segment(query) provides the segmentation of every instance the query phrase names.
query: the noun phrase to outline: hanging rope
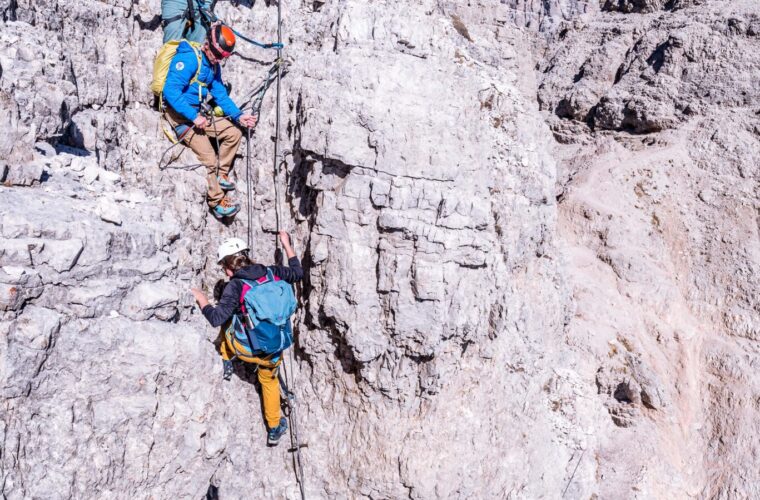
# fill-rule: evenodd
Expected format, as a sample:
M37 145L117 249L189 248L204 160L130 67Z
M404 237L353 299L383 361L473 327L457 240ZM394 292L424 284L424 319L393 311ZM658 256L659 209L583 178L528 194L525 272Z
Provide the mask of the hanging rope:
M158 163L159 170L166 170L170 169L175 170L182 170L189 171L197 169L204 166L204 165L200 163L187 165L172 166L171 164L181 156L182 152L175 156L171 154L169 161L164 163L165 158L172 150L181 145L184 146L183 139L188 133L192 131L192 127L190 127L182 134L176 138L171 135L164 127L162 127L163 133L171 140L172 144L164 150ZM161 120L166 120L162 113Z
M281 42L269 43L268 44L259 42L252 39L242 34L236 30L232 29L233 33L238 37L258 47L266 49L270 49L274 48L279 50L283 48L283 44Z
M268 90L277 78L277 68L282 65L282 61L279 57L269 69L263 81L246 96L240 108L244 109L248 106L251 115L255 117L257 121L256 125L253 129L254 134L258 125L264 98ZM246 128L246 171L245 175L246 183L247 229L247 243L250 248L253 243L253 206L252 183L253 179L251 167L251 152L250 148L252 132L252 128Z
M251 113L253 115L258 119L265 94L277 78L277 68L282 65L284 65L282 59L278 58L273 63L268 70L266 75L263 81L248 94L244 97L240 107L242 109L250 105Z
M251 129L246 127L246 184L247 198L246 202L247 212L247 243L249 248L251 248L253 243L253 231L252 227L253 223L252 215L253 211L252 200L252 192L251 185L252 187L251 164L250 160L251 156L250 148L251 138Z
M261 43L239 32L231 27L225 22L217 17L213 12L213 8L210 10L205 9L200 1L201 0L196 0L196 4L201 17L202 22L207 31L214 22L221 22L230 28L236 36L247 42L264 49L277 49L278 51L284 47L280 38L278 38L278 42L274 43ZM278 9L280 8L278 2Z
M282 265L282 251L280 247L279 234L281 227L280 195L278 187L280 160L279 146L280 132L281 85L282 69L282 64L276 65L276 109L275 132L273 167L274 180L275 200L276 236L275 234L275 259L281 261L277 264ZM282 30L281 7L281 0L277 0L277 39L280 46L277 50L277 59L282 61Z
M293 355L289 359L290 367L288 370L284 356L281 363L283 377L280 377L281 393L282 400L285 402L285 408L291 425L289 426L292 447L289 451L294 453L293 458L294 469L302 500L305 500L305 486L302 459L300 450L302 446L299 439L297 419L296 397L295 393L290 390L290 374L294 373L293 364Z
M285 159L281 157L280 147L281 107L282 52L282 23L281 0L277 0L277 63L272 67L276 68L276 108L273 165L275 200L276 231L275 240L275 260L282 265L282 249L280 248L279 233L281 229L281 194L279 188L280 171ZM305 484L302 461L300 440L299 440L295 393L290 390L291 384L290 376L294 376L293 356L289 356L290 369L285 369L286 363L285 359L282 360L285 382L286 405L289 410L290 430L295 474L300 491L301 499L305 500ZM268 77L261 95L261 97L272 82ZM271 69L268 76L272 76Z

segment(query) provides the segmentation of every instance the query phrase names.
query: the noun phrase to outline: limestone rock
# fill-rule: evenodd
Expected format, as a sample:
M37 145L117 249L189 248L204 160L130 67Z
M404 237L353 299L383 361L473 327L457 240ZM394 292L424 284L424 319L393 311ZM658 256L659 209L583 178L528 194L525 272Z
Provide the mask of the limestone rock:
M54 336L60 330L61 322L61 315L54 311L33 306L25 307L23 314L11 326L7 334L7 347L3 348L4 353L2 394L4 398L17 397L24 394L28 394L35 376L47 358Z
M40 162L33 162L17 165L9 165L1 180L5 186L29 186L40 183L42 179L44 171L44 165Z
M49 264L58 273L69 271L75 266L84 249L84 242L79 239L51 241L45 242L44 247L37 262Z
M254 369L237 362L232 381L222 382L217 330L208 326L189 293L191 286L209 291L222 275L213 255L226 236L250 237L255 262L273 263L277 228L291 232L306 273L293 323L297 341L282 363L297 401L306 498L757 498L760 494L756 463L760 264L758 213L760 21L755 0L642 0L511 2L413 0L409 2L282 2L285 70L281 83L281 159L274 170L275 88L266 93L250 149L250 172L240 156L233 172L242 213L226 225L214 220L205 203L205 173L189 150L169 147L149 87L153 54L161 46L160 1L0 1L0 115L7 117L0 143L0 376L4 406L0 418L0 490L3 498L202 498L211 487L221 498L300 497L289 443L267 449ZM242 103L263 77L274 54L241 41L222 71L235 102ZM218 2L215 12L241 32L266 41L276 39L277 2Z
M90 165L85 168L82 172L82 180L87 184L91 184L97 180L100 174L101 169L100 169L95 165Z
M177 313L176 307L178 300L178 290L169 284L157 283L143 283L133 288L124 301L120 312L126 316L134 320L146 320L153 317L164 320L172 319Z
M112 223L118 226L122 224L122 218L119 207L115 202L106 198L102 198L98 204L97 210L98 214L102 220Z
M116 184L120 182L121 178L119 174L104 169L100 169L98 173L98 178L102 181L111 184Z

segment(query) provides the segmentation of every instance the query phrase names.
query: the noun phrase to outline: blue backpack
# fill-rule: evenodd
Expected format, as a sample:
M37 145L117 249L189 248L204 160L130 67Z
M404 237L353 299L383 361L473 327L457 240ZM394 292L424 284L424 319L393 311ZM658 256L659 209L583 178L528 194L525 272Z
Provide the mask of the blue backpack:
M233 327L236 340L251 353L273 354L281 352L291 346L293 341L290 317L296 309L297 303L291 284L274 275L271 270L267 268L267 275L257 280L244 280L240 298L240 313L233 316Z

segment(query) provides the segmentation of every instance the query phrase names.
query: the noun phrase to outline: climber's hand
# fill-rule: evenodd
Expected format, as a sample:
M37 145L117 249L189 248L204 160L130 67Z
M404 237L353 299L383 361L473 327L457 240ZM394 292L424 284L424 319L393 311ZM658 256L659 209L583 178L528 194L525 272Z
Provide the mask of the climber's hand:
M191 288L191 292L198 304L202 310L209 302L207 298L203 292L195 288Z
M199 129L200 130L205 130L208 124L208 121L205 116L201 115L198 115L193 121L195 128Z
M279 238L284 250L285 250L286 256L289 259L295 256L295 253L291 245L290 238L287 232L282 229L279 233Z
M279 238L283 246L283 247L288 248L290 245L290 240L289 236L287 232L283 230L282 230L277 234L279 234Z
M245 114L241 116L240 116L238 120L239 123L243 126L247 128L251 128L255 127L257 122L257 118L254 116L249 114Z

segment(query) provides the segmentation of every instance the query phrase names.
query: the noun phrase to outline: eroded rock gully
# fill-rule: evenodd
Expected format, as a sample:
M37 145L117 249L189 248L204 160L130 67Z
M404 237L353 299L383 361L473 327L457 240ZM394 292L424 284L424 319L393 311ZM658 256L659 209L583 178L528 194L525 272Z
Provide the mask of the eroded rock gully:
M308 498L749 498L758 496L758 328L758 213L760 18L754 1L458 2L417 0L410 2L282 2L288 70L283 82L285 166L277 180L272 173L274 115L270 93L252 143L254 257L269 262L274 248L275 182L281 188L286 222L304 259L308 277L298 289L297 345L293 353ZM298 497L291 458L285 446L267 449L253 375L241 366L231 382L222 382L214 333L194 308L187 290L192 285L212 286L219 274L211 256L220 238L246 232L245 212L228 227L213 220L202 205L205 178L197 171L157 168L165 143L148 88L152 58L161 41L158 0L95 2L0 0L0 110L8 119L0 142L1 330L0 490L5 498L201 498L213 483L222 498ZM261 2L219 2L216 14L262 40L275 37L276 4ZM241 97L264 75L273 55L244 44L224 69L234 97ZM239 198L244 199L243 161L238 161ZM195 163L186 152L172 166Z

